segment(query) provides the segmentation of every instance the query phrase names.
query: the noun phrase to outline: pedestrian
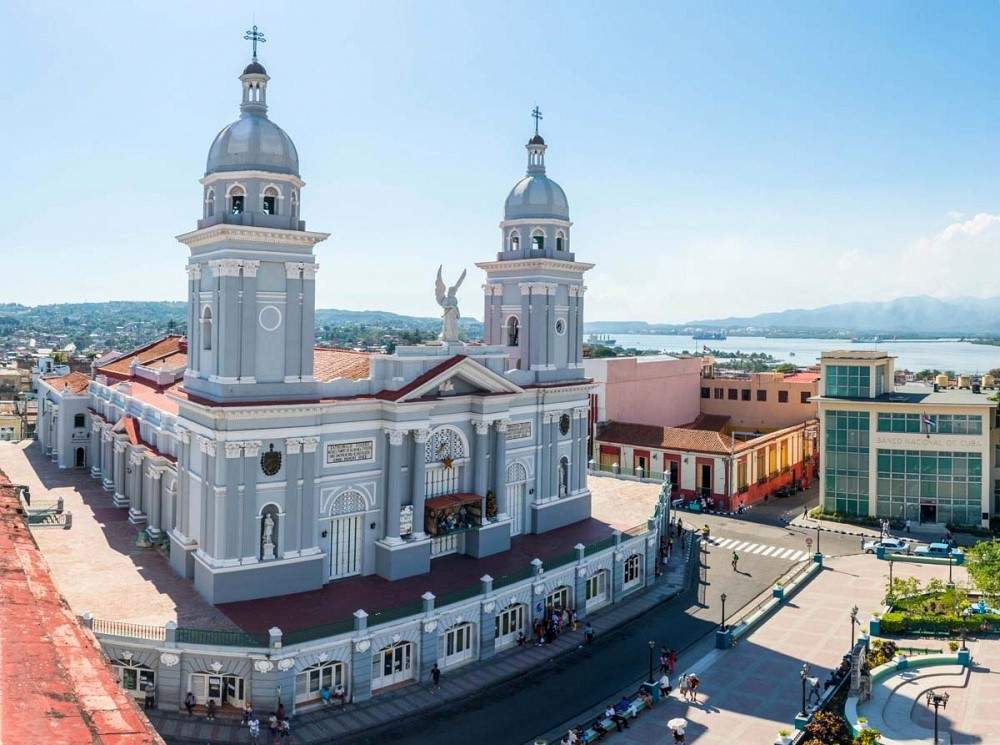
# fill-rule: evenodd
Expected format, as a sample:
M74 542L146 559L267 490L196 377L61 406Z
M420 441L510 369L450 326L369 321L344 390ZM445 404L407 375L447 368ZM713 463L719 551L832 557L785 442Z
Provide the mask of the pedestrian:
M674 675L675 669L677 658L677 653L675 649L670 649L668 654L669 658L669 666L668 670L669 674Z
M524 647L526 643L526 638L523 630L518 632L516 643L518 647Z
M911 531L911 521L910 519L906 519L905 524L905 531L908 535Z
M676 745L680 744L681 745L685 742L684 729L676 728L672 730L673 737L673 741Z
M595 632L590 622L587 621L584 628L585 637L587 645L591 645L593 642L595 636Z
M152 682L146 684L144 691L144 710L148 710L155 709L155 688Z
M697 703L697 693L700 682L697 676L693 674L688 676L688 687L690 691L690 701Z
M669 656L666 649L664 647L661 651L659 659L659 673L666 673L669 668Z
M283 719L279 724L278 732L279 736L279 742L285 742L290 736L290 723L288 719Z
M735 550L732 555L732 561L731 559L732 568L734 572L738 571L737 568L739 558L738 554Z
M273 743L277 736L279 723L276 715L272 712L268 719L268 727L270 735L270 739L272 743Z
M676 525L676 534L679 536L683 535L682 534L682 522L680 518L678 518Z
M283 704L280 700L276 712L276 717L278 722L284 721L286 717L285 709Z
M618 712L613 704L609 704L604 713L606 718L615 723L617 731L620 732L625 728L629 727L627 719Z
M206 717L207 721L213 721L215 716L216 708L216 704L214 699L209 698L206 706Z
M252 703L249 699L245 701L242 714L242 724L246 725L253 717L253 710Z
M435 662L430 672L434 691L435 689L436 691L439 687L441 673L440 669Z
M670 694L672 689L670 683L670 679L667 673L664 673L659 680L658 683L661 692L661 696L665 698Z
M192 692L189 690L186 695L184 699L184 705L187 712L190 717L193 713L193 709L196 703L196 700Z
M673 550L673 538L668 539L667 546L667 557L668 561L671 558Z
M250 741L255 745L259 743L260 729L260 722L254 715L248 722Z

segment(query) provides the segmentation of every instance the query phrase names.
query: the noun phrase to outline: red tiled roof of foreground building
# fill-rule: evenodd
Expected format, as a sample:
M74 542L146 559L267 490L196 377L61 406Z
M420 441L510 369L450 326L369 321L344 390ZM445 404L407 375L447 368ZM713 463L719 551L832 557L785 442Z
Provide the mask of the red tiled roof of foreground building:
M68 390L74 394L80 394L86 392L89 386L90 378L86 375L80 372L75 371L62 376L57 376L43 377L42 380L56 391Z
M321 381L328 381L338 378L360 380L369 377L370 371L370 353L349 350L329 348L314 348L314 377Z
M45 561L18 510L20 503L8 478L0 472L0 574L3 578L3 591L0 597L0 626L2 630L3 658L0 673L0 741L11 743L59 743L63 745L125 744L134 745L163 745L163 741L130 696L120 688L93 635L81 627L57 589Z
M611 422L596 436L599 441L645 447L673 450L688 450L709 453L728 454L731 450L732 444L729 437L721 435L718 431L626 423Z

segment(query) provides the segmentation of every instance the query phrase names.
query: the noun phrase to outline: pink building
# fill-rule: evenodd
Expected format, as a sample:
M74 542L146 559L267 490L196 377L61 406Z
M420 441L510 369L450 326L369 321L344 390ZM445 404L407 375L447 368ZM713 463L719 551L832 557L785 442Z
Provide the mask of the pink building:
M660 426L675 426L694 421L700 413L699 395L702 358L677 358L664 355L651 356L591 359L584 359L585 374L596 383L596 411L592 413L597 422L624 422Z

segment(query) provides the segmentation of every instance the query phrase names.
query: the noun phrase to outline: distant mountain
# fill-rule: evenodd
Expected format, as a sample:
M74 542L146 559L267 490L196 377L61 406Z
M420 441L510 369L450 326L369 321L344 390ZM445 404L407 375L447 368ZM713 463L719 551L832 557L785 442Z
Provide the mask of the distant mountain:
M913 296L882 302L859 302L830 305L812 309L792 309L749 316L691 321L690 326L726 328L745 328L832 331L841 331L848 335L866 334L931 334L965 336L974 335L1000 336L1000 297L986 298L962 298L940 299L927 296Z
M420 317L396 314L391 312L372 310L359 311L338 309L316 309L316 325L320 327L327 325L362 324L376 324L392 328L424 328L430 326L441 326L441 317ZM459 321L460 326L470 329L481 329L482 325L481 321L468 317L462 317Z

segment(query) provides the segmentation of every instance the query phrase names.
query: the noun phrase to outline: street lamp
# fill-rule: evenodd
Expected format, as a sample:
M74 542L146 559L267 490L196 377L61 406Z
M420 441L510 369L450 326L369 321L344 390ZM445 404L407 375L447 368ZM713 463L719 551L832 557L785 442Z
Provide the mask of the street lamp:
M726 629L726 620L725 605L727 597L726 593L722 593L720 597L722 607L721 630L723 633Z
M651 640L648 643L649 654L648 663L649 667L648 669L649 675L648 680L651 686L653 683L653 666L654 654L655 642Z
M804 663L800 671L801 685L801 711L799 716L804 719L807 715L806 710L806 685L809 669L808 664Z
M817 522L816 529L816 552L817 554L821 553L820 548L820 527Z
M934 710L934 735L933 744L937 745L938 741L938 712L939 708L946 708L949 697L948 692L937 694L932 690L927 692L927 702L928 706L933 706Z
M857 617L859 610L857 606L854 606L851 610L850 614L851 626L851 635L852 641L851 646L852 652L855 645L855 627L858 623Z

